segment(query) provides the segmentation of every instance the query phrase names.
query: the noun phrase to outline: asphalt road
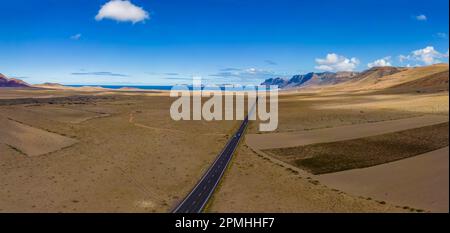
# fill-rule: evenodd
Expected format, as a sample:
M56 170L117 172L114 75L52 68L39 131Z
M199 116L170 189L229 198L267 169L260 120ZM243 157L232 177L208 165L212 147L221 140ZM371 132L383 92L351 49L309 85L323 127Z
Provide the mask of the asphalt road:
M247 116L236 133L230 138L225 147L214 162L200 180L191 192L173 211L173 213L201 213L206 205L221 179L227 167L231 160L235 151L238 146L241 139L248 125L249 120L248 116Z

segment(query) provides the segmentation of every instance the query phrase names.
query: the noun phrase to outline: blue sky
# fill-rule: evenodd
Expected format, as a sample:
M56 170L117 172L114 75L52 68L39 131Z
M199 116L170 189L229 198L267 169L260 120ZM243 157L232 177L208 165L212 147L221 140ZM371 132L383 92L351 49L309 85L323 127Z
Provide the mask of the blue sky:
M415 66L448 61L449 2L445 0L414 1L410 0L352 0L346 1L324 0L320 1L278 0L136 0L110 4L108 0L85 0L71 1L49 0L16 0L0 2L0 72L12 77L19 77L30 83L55 82L70 84L161 85L180 83L188 83L192 76L200 76L209 83L258 83L269 77L286 76L313 71L365 70L370 66L390 65Z

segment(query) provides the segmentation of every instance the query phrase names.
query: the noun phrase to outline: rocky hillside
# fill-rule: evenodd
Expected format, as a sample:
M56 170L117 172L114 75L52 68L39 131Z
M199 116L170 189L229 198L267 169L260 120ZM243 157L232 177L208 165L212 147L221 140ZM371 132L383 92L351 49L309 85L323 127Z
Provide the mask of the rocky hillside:
M393 90L402 91L407 90L405 91L413 90L416 92L425 92L423 93L430 92L445 91L449 91L449 72L447 71L443 71L445 72L442 72L430 75L428 77L414 80L412 81L393 86L388 89Z
M287 84L288 82L289 81L282 78L271 78L266 80L260 85L270 86L271 85L275 85L281 88L285 87Z
M0 88L3 87L30 87L30 85L23 81L19 79L9 78L8 78L4 75L0 73Z
M271 79L266 80L262 85L277 85L281 88L286 89L296 88L301 89L311 89L334 90L338 91L347 90L381 90L386 89L399 91L416 92L425 92L448 91L449 69L447 64L436 64L434 65L414 68L394 67L375 67L359 73L355 72L340 72L334 73L330 72L318 73L310 73L303 75L294 75L291 79L287 80L279 78Z
M407 68L395 67L374 67L372 68L367 70L360 73L352 80L349 82L353 82L357 85L362 86L366 85L375 84L379 82L381 78L387 76L391 75L407 70Z
M288 79L277 78L273 78L265 80L261 85L276 85L282 88L293 88L310 87L319 86L332 85L344 82L349 81L355 78L360 73L354 72L339 72L335 73L331 72L316 73L312 72L307 74L301 75L295 75L291 78L287 80Z

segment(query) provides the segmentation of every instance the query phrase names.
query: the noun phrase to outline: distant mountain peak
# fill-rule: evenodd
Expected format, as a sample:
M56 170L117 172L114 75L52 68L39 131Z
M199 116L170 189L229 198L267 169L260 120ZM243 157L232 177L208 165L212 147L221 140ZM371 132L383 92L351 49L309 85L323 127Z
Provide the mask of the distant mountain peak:
M7 77L1 73L0 74L0 87L29 87L31 86L22 80L14 78L9 78Z
M268 86L273 85L277 86L281 88L285 86L287 84L288 80L278 77L276 78L270 78L266 80L262 83L261 84L261 85Z

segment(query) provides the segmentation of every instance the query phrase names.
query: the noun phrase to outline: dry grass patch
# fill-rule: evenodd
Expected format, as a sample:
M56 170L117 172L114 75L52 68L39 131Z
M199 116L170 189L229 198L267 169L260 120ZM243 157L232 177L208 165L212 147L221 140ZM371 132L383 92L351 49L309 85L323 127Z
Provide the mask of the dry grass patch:
M49 119L55 120L60 122L67 123L77 124L94 118L108 116L108 114L102 114L93 112L67 108L63 107L38 106L36 107L26 107L25 109L32 112L32 113L37 114Z
M344 141L318 144L297 147L265 150L268 153L284 161L306 170L314 174L321 174L342 171L351 169L368 167L398 160L414 156L442 148L449 145L449 130L448 132L449 122L440 124L376 136Z
M285 167L278 165L259 156L243 145L236 155L222 182L220 187L214 195L214 198L208 210L210 212L227 212L246 213L261 212L271 213L275 212L288 213L335 212L339 213L382 212L402 212L405 210L393 206L389 204L382 205L375 201L363 199L340 192L336 190L332 190L312 179L309 179L293 172Z
M6 118L0 117L0 142L8 145L12 148L21 153L25 154L29 156L34 156L41 155L56 151L74 144L78 141L77 140L70 138L29 126L10 120Z
M108 100L89 98L82 102L79 97L75 103L65 98L56 103L24 103L4 106L0 106L0 117L8 117L21 124L47 132L54 132L60 135L64 134L76 139L78 143L63 150L58 150L47 156L25 157L0 141L0 206L0 212L168 212L189 192L223 147L227 140L226 136L238 122L210 122L200 121L193 123L189 121L180 121L175 125L169 114L169 109L173 99L162 96L147 96L143 95L127 96L117 94ZM65 113L70 113L68 117L74 116L70 110L46 115L45 111L50 108L72 109L78 112L109 113L109 117L96 118L76 124L61 120ZM25 145L29 145L39 138L39 133L30 133L35 137L24 140ZM134 123L130 123L130 113L134 113ZM30 108L37 109L41 114L26 110ZM137 127L136 122L149 127ZM12 128L5 131L11 133L16 131ZM3 129L0 124L0 138Z

